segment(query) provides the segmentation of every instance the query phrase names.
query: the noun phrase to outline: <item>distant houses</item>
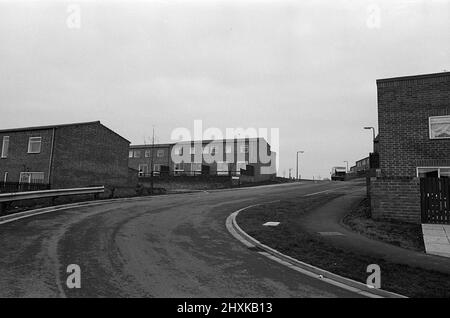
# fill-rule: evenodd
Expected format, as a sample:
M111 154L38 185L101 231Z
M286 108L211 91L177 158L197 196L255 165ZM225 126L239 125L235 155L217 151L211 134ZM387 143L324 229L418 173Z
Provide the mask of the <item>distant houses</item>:
M271 147L264 138L238 138L232 139L193 141L186 141L168 144L142 145L131 145L129 153L130 161L130 167L139 171L139 176L148 177L153 171L153 176L214 176L236 176L251 182L269 180L276 175L276 154L271 151Z
M265 138L255 138L224 140L211 140L150 145L130 145L129 141L97 121L91 122L65 124L0 130L1 153L0 160L0 186L13 185L37 184L44 185L48 188L73 188L103 185L114 192L135 193L140 178L148 178L153 171L152 177L167 177L176 178L182 176L223 176L253 182L268 180L274 177L276 172L275 168L276 158Z

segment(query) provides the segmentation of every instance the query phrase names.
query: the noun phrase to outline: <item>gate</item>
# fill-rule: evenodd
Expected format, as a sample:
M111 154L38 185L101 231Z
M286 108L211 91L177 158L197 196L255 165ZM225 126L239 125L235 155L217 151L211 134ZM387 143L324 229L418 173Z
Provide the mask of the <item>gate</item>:
M450 224L450 178L421 178L420 181L421 197L421 201L422 223Z

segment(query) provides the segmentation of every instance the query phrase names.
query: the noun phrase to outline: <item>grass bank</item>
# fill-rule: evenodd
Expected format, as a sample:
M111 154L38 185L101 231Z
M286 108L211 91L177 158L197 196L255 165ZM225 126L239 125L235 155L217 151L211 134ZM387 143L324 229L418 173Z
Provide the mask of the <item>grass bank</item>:
M377 264L382 268L381 279L381 285L383 289L412 297L450 297L450 275L442 273L390 262L380 258L367 255L361 255L335 247L326 242L320 235L307 232L302 226L302 218L307 213L337 197L339 194L332 193L319 197L301 197L274 203L257 206L241 212L237 218L237 222L242 229L261 242L281 252L297 259L340 275L365 283L368 276L366 269L369 264ZM280 222L280 226L270 227L261 225L270 221Z

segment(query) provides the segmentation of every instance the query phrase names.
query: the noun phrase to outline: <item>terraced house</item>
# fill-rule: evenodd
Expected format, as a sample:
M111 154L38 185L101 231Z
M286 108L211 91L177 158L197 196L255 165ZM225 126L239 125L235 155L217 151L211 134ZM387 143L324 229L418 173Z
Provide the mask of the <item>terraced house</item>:
M244 178L250 181L261 181L273 178L276 173L276 153L272 151L269 143L263 138L243 138L241 139L231 139L190 141L166 144L146 145L131 145L129 151L130 167L138 170L141 177L148 176L152 170L154 176L168 175L173 176L234 176Z
M0 175L4 184L11 183L27 184L32 183L48 184L52 188L67 188L97 185L124 187L131 186L133 175L128 168L128 157L129 141L103 125L98 121L90 122L0 130L1 153L0 164Z

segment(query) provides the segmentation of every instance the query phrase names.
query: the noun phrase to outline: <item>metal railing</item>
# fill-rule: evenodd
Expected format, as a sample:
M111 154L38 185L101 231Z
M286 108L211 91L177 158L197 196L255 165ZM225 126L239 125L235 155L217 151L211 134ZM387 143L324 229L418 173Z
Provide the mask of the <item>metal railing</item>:
M15 201L28 200L46 198L54 198L62 196L77 195L82 195L93 194L97 197L101 193L105 191L105 186L98 186L96 187L77 188L65 189L42 190L38 191L19 192L11 193L4 193L0 194L0 214L5 208L5 204Z

